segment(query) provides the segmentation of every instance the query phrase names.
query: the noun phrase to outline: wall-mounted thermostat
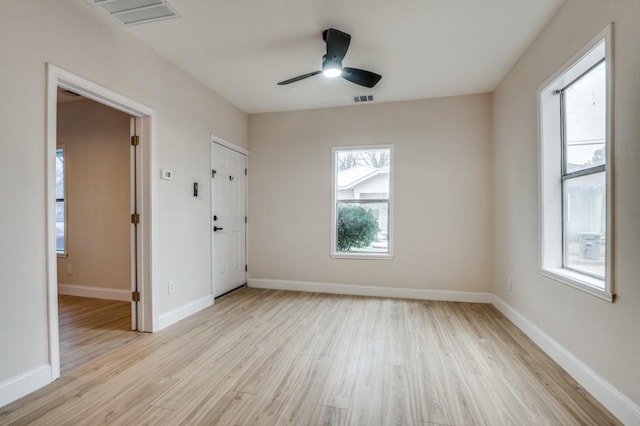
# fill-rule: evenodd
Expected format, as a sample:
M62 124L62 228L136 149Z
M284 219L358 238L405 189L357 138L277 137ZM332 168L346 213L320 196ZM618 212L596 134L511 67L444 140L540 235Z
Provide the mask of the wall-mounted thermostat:
M163 169L161 171L161 178L165 180L172 180L173 176L173 172L171 170Z

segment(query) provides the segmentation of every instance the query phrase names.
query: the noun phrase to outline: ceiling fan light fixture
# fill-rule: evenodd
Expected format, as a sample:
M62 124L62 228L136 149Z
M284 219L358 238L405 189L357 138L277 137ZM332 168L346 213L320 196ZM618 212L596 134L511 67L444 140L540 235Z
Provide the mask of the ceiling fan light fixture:
M342 65L341 60L335 57L327 57L327 55L324 55L323 58L322 71L324 76L328 78L335 78L341 76L342 72Z
M334 78L339 77L342 73L342 69L337 67L328 67L330 68L325 68L323 71L323 75L328 78Z
M346 54L352 37L348 34L333 28L323 31L323 40L325 41L327 53L322 57L322 69L318 70L291 78L277 83L279 85L287 85L322 73L325 77L330 78L340 77L352 83L369 88L373 88L381 78L381 75L366 70L342 66L342 61Z

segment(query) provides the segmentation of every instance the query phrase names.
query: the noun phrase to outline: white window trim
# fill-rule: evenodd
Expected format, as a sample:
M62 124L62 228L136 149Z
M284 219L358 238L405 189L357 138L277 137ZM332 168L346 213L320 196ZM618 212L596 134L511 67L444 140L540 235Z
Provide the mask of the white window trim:
M391 260L394 256L393 242L395 238L394 223L394 177L395 173L394 158L394 144L385 144L383 145L372 145L340 146L332 147L331 154L331 231L331 245L330 252L332 258L340 259L369 260ZM337 197L336 176L336 152L350 150L367 150L370 149L389 149L390 153L389 164L389 196L388 253L359 253L338 252L336 249L336 201Z
M539 237L539 263L542 275L605 300L613 302L615 297L612 262L614 245L613 202L613 49L613 24L610 24L538 88L539 208ZM559 162L561 146L560 133L556 130L560 127L559 97L552 93L564 87L601 59L603 54L606 60L607 94L606 107L607 111L606 134L607 141L606 148L606 235L605 276L604 280L563 267L562 254L562 227L561 170ZM604 49L600 47L604 41Z
M63 251L55 251L58 258L68 258L68 199L67 176L67 156L65 144L60 144L56 146L56 151L59 149L63 151L64 165L63 183L64 191L64 246Z

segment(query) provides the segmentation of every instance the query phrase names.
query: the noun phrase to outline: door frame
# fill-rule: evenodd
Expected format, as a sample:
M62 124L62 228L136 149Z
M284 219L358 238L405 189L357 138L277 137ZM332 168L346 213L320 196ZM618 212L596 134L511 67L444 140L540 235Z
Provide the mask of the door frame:
M154 291L154 263L153 237L155 233L155 225L152 219L155 208L155 183L152 178L152 172L157 169L155 157L157 114L155 110L72 73L47 63L45 164L46 248L46 288L47 292L49 357L52 381L60 377L60 365L57 276L57 255L55 245L55 153L57 141L57 91L58 87L73 91L85 97L135 117L136 127L140 142L136 159L136 202L140 216L140 225L136 227L136 246L138 291L140 295L137 312L137 325L139 331L156 331L157 325Z
M210 134L210 169L213 170L212 157L213 159L213 144L215 143L242 154L245 155L245 167L247 170L247 174L245 177L245 215L248 219L245 223L245 264L249 264L248 242L249 224L248 212L249 208L248 188L249 176L248 172L249 156L249 151L245 148L228 141L223 138L213 134ZM213 201L213 183L211 183L210 192L210 235L211 241L210 245L211 251L210 255L211 263L211 295L215 302L214 293L215 261L214 260L213 217ZM245 273L245 281L248 282L248 270Z

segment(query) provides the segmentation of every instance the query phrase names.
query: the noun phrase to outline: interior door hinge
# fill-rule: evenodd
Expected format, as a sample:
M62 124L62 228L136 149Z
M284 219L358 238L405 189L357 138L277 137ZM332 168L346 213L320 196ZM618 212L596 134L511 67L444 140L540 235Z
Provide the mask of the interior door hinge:
M134 147L139 145L139 136L135 135L133 136L131 136L131 145L134 146Z
M248 168L245 168L244 171L244 175L247 176L247 172L248 174L247 169Z
M248 222L247 216L245 216L244 221L245 224L249 223Z
M217 173L216 170L212 169L212 179L215 178L215 174Z
M140 222L140 215L138 213L135 213L131 214L131 223L134 224L139 224Z
M249 265L245 264L245 272L248 272L248 266Z
M135 302L140 302L140 292L138 291L133 291L132 294L132 301Z

